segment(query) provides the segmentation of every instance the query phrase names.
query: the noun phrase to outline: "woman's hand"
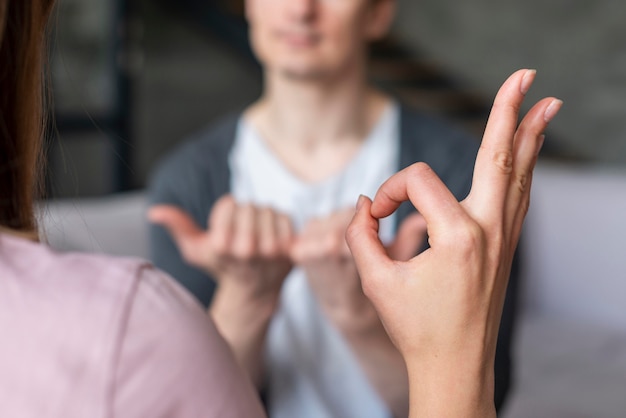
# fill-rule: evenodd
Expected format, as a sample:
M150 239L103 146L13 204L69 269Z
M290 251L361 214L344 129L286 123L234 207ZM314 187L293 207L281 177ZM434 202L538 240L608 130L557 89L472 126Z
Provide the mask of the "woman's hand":
M513 255L529 205L532 172L543 141L543 132L563 102L553 98L546 98L537 103L518 125L519 108L535 74L533 70L520 70L511 76L501 88L495 100L477 158L471 192L460 204L426 164L417 163L396 174L381 186L373 201L363 197L359 199L357 212L347 232L347 240L355 259L364 291L376 308L391 338L402 354L408 367L411 386L411 416L495 416L493 401L493 366L498 329ZM428 250L406 262L391 259L378 238L378 219L388 216L405 200L410 200L426 220L430 246Z

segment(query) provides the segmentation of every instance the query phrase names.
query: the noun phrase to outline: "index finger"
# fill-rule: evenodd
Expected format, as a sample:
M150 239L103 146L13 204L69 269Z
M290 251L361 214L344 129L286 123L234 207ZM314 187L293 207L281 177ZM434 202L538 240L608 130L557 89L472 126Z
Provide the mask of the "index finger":
M371 214L374 218L380 218L388 216L396 210L402 202L409 200L422 215L426 221L429 233L431 237L439 231L439 226L449 226L468 217L466 213L454 196L429 166L424 163L416 163L390 177L379 189L372 203Z

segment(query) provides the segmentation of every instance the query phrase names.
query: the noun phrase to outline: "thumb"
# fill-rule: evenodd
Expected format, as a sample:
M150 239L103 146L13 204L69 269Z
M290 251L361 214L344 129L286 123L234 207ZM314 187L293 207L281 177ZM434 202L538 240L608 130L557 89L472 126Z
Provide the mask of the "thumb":
M426 238L426 222L422 215L415 213L407 216L398 229L395 240L387 247L387 251L391 259L399 261L408 261L416 255L418 250L422 247Z
M361 278L364 292L369 296L372 283L377 277L382 275L377 273L386 269L391 261L388 256L386 251L378 236L378 220L371 215L371 200L364 196L360 196L357 205L357 210L346 232L346 241L351 251Z
M190 263L196 265L201 264L203 255L207 253L205 249L208 242L208 232L201 229L195 222L186 212L175 206L171 205L156 205L149 209L147 215L149 221L156 224L163 226L171 235L183 257Z

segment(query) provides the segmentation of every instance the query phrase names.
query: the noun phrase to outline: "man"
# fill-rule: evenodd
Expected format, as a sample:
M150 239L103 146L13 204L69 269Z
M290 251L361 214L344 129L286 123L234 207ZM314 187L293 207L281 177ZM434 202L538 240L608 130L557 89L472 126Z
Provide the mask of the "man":
M386 333L369 300L363 295L357 272L343 236L354 211L353 206L358 194L372 195L389 176L416 161L426 161L460 200L469 192L477 142L437 120L410 111L367 83L366 64L368 43L385 36L393 19L394 0L247 0L246 11L253 48L264 69L265 87L262 96L240 115L226 119L193 138L164 162L153 179L151 220L160 226L151 227L152 257L156 264L176 277L207 306L220 331L258 387L265 391L270 417L374 417L407 416L408 390L405 364ZM395 215L381 221L380 235L394 259L408 259L424 247L423 222L411 206L405 206ZM505 310L496 370L498 406L508 385L510 331L513 320L510 302Z

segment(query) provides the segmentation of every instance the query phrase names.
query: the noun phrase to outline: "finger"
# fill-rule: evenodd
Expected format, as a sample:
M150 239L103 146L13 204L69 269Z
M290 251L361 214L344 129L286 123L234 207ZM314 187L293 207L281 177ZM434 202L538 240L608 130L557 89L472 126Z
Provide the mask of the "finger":
M423 217L419 213L415 213L408 216L399 227L395 239L391 245L386 248L389 255L393 260L402 261L407 261L417 255L417 251L422 247L426 238L426 223Z
M317 217L313 217L306 222L298 235L298 240L307 242L312 241L317 241L322 236L324 236L324 232L320 231L325 227L324 223L322 219Z
M302 264L311 257L310 251L311 247L311 244L316 236L316 227L317 219L313 218L307 222L294 240L294 242L290 250L290 256L294 264ZM312 247L316 248L317 246Z
M508 78L497 93L487 124L476 160L471 191L467 201L471 203L474 215L488 219L496 223L500 223L503 217L505 200L509 185L513 167L513 143L518 121L519 112L525 93L534 79L536 71L532 70L519 70Z
M315 222L309 224L310 228L309 242L312 247L310 253L317 258L330 257L338 259L353 258L345 238L347 228L354 216L355 208L346 208L335 211L325 218L317 218Z
M277 220L274 211L268 207L258 208L258 223L257 225L259 250L261 254L266 257L275 257L279 252L278 229Z
M276 221L278 237L280 245L281 250L284 254L288 254L293 244L294 240L294 235L292 222L288 216L284 214L279 214Z
M355 214L355 208L347 208L338 212L337 213L337 222L335 226L334 232L336 236L339 240L339 254L344 258L348 257L348 259L352 257L349 247L345 238L347 228L353 218Z
M456 199L430 167L423 163L416 163L393 175L379 188L371 207L371 215L376 218L380 218L390 215L403 202L409 199L426 220L428 231L431 239L444 230L453 230L453 226L459 222L467 220L467 215Z
M562 105L562 101L552 98L547 98L536 104L527 114L521 123L516 134L514 153L514 173L511 183L511 188L507 201L507 226L512 230L513 248L516 244L530 203L530 196L532 181L532 173L545 138L543 134L549 122L555 117Z
M373 279L379 276L378 272L387 270L391 262L384 247L378 236L378 220L371 215L371 200L364 196L360 196L356 212L346 232L346 240L354 259L362 281L363 287L367 294L368 283Z
M256 208L250 204L246 204L237 208L234 218L234 234L232 246L232 252L234 257L240 260L251 260L256 254L258 241L258 232L257 225L258 221Z
M517 208L515 208L516 212L513 217L513 221L509 235L508 255L512 257L517 247L521 234L523 223L530 206L530 186L532 182L533 174L531 170L527 180L528 184L528 193L525 193Z
M186 212L175 206L171 205L157 205L150 208L147 215L150 222L163 226L171 235L183 257L190 263L198 263L202 258L207 243L208 235L207 231L202 230Z
M210 214L208 223L211 234L211 240L214 252L219 256L230 255L234 234L234 217L237 210L237 205L234 199L231 195L226 195L216 201Z

